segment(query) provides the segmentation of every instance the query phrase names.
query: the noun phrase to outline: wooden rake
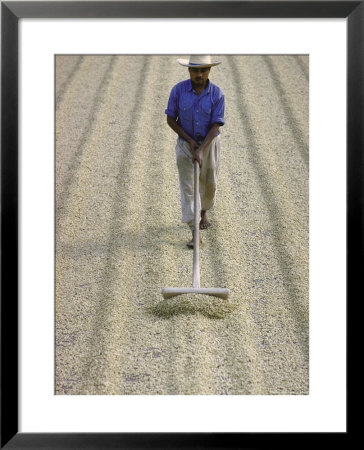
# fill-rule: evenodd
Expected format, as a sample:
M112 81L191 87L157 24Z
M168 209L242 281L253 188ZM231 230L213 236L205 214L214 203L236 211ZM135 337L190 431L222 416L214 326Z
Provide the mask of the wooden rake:
M194 166L194 237L193 260L193 264L192 287L167 287L162 289L162 294L165 299L184 294L201 294L219 297L223 299L227 299L229 295L229 289L225 288L200 288L200 275L199 252L200 237L199 236L200 212L197 208L199 191L199 178L200 170L198 161L195 161Z

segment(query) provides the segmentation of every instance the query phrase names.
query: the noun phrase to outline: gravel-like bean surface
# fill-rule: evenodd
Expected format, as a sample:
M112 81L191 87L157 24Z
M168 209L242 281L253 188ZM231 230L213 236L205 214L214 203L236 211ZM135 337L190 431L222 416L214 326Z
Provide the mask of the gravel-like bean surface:
M208 214L213 226L202 232L203 243L200 249L201 287L229 287L231 295L227 301L202 295L186 295L164 300L160 293L163 286L190 287L192 282L192 251L185 246L191 235L188 227L180 222L179 186L175 157L176 134L167 126L164 112L172 85L189 77L188 70L176 62L178 55L132 55L122 56L56 56L56 394L309 394L309 291L308 56L217 56L223 63L211 69L210 79L224 90L226 101L226 124L222 129L222 155L216 207Z

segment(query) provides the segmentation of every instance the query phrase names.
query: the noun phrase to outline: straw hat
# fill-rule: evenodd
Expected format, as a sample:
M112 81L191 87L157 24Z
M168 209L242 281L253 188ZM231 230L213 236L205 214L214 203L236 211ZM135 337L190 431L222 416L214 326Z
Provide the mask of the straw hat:
M191 55L189 59L190 60L184 59L177 59L177 62L182 65L188 67L196 67L194 68L200 67L198 68L210 67L215 66L221 63L221 61L211 61L211 56L209 55Z

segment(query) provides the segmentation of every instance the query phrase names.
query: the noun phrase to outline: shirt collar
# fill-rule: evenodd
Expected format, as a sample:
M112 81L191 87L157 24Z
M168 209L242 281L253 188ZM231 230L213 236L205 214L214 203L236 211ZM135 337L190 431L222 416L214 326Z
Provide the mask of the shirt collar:
M209 93L210 91L211 84L209 78L207 81L207 85L203 92ZM189 81L189 91L193 91L192 82L190 78Z

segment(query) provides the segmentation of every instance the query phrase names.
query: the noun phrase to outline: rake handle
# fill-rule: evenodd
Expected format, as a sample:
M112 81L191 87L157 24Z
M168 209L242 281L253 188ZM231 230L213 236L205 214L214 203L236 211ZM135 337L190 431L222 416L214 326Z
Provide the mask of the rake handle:
M200 240L199 235L200 213L199 209L196 207L199 203L199 179L200 169L198 161L195 161L194 164L194 236L193 259L193 273L192 284L193 288L200 288L200 277L199 254L199 246Z

